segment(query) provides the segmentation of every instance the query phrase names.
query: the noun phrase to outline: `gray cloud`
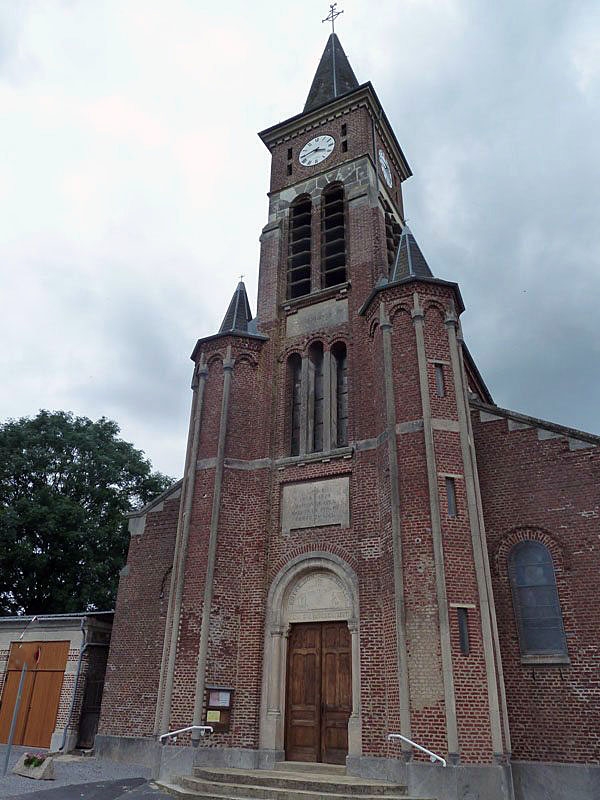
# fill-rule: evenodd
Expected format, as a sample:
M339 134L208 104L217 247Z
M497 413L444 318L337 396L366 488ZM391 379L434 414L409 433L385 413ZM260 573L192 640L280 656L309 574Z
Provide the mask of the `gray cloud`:
M249 4L234 0L224 11L206 2L171 1L168 8L135 0L97 3L52 1L0 5L0 152L9 156L0 162L0 268L2 360L1 417L34 414L39 407L64 408L93 417L104 414L118 420L125 437L147 452L157 468L178 476L182 470L189 408L190 351L198 337L216 332L240 273L244 273L255 309L259 230L266 222L269 157L255 132L300 111L325 42L322 2L308 0L299 13L265 1ZM405 185L406 214L435 275L459 282L467 308L462 321L469 346L498 404L598 433L599 400L597 308L600 291L600 161L596 139L600 121L600 12L596 2L510 1L493 5L477 0L417 0L399 6L396 0L380 0L376 15L367 0L349 0L337 27L358 79L373 81L415 174Z

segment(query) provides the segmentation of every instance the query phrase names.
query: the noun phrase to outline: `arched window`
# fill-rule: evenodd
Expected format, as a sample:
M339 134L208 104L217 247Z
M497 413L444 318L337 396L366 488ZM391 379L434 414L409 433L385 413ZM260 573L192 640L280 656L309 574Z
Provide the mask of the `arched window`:
M323 343L317 342L310 346L309 355L308 396L308 433L309 451L314 452L319 452L323 450L324 391L323 370Z
M291 403L290 426L290 451L291 455L298 455L300 451L301 421L301 383L302 363L299 354L292 354L288 360L288 384L290 388Z
M331 406L332 422L331 429L332 447L345 447L348 443L348 394L347 371L347 351L344 343L336 343L332 348L332 379L331 383L332 391L332 401Z
M285 437L291 456L325 452L348 445L348 409L347 348L343 342L338 342L326 351L322 341L314 341L302 356L294 352L287 360Z
M289 226L289 241L287 287L287 298L292 299L309 294L311 290L311 218L312 204L310 198L304 196L296 200L290 209Z
M528 540L513 546L509 556L509 573L522 655L549 656L567 656L567 650L552 558L547 548L539 542Z
M322 250L321 255L322 289L346 282L346 244L344 190L342 184L334 184L324 190L322 198Z

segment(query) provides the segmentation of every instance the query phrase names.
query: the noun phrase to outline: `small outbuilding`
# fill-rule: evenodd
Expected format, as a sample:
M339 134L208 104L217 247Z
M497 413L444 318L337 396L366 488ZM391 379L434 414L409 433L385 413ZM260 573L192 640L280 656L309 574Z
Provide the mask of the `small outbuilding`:
M0 617L0 743L8 743L20 681L24 671L21 697L12 744L66 751L78 748L87 749L92 747L97 729L113 619L113 611L34 616Z

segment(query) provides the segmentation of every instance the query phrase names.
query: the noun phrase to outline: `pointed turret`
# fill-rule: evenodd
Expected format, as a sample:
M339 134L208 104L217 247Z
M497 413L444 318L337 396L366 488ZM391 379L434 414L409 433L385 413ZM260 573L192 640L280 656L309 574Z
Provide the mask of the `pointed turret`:
M243 333L248 332L250 324L252 320L252 315L244 283L240 281L237 286L228 308L222 324L219 330L219 334L232 332Z
M392 282L401 280L409 277L426 278L434 277L414 237L407 224L403 229L399 243L391 279Z
M322 105L337 97L357 88L359 84L340 42L336 34L332 33L329 38L315 74L304 109L304 113Z

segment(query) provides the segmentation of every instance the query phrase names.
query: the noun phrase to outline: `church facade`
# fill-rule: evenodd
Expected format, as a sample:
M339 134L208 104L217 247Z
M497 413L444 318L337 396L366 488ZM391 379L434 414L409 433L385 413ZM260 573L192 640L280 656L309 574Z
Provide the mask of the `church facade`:
M600 437L496 407L462 338L460 316L464 309L458 284L435 277L405 221L401 188L411 170L371 83L359 84L335 34L330 35L303 112L260 133L272 157L268 220L262 232L257 315L253 320L243 282L238 285L218 334L199 340L193 351L192 405L184 479L130 519L131 540L128 561L121 575L97 746L99 752L150 761L170 758L183 769L193 763L265 769L282 760L346 765L348 774L403 780L410 792L443 798L595 797L600 791L599 516ZM196 729L159 753L158 735L192 725L213 727L209 736ZM433 764L411 741L445 759Z

